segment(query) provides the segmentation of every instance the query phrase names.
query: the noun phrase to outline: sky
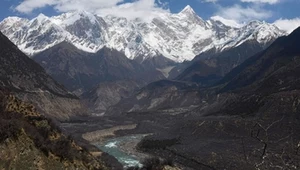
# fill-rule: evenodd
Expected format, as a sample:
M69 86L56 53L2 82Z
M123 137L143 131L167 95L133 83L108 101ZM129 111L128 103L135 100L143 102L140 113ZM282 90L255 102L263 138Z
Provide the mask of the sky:
M214 16L219 16L226 19L233 20L236 22L241 24L246 23L252 20L262 20L270 23L274 23L280 28L290 32L297 27L300 26L300 0L1 0L0 5L0 21L9 16L16 16L29 18L33 18L42 13L48 16L57 15L61 13L77 10L84 10L95 14L102 15L112 14L129 18L129 19L139 17L151 19L157 12L178 13L189 4L199 16L206 20Z

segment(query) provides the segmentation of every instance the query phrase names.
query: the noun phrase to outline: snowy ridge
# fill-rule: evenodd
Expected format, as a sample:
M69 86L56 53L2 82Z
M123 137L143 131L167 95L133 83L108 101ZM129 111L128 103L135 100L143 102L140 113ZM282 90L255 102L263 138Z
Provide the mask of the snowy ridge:
M133 59L142 57L144 59L157 56L164 56L174 61L179 62L186 60L191 60L197 55L213 48L221 51L225 49L237 46L248 40L255 40L262 44L266 44L275 39L286 34L274 25L258 21L251 22L243 26L226 19L216 16L207 21L198 16L189 5L180 12L176 14L164 13L158 13L154 19L150 22L144 22L138 18L134 20L112 16L100 17L84 11L78 11L66 13L52 17L48 17L42 14L31 20L24 19L16 17L10 17L3 20L0 24L0 30L24 52L29 55L33 55L57 44L63 41L68 41L80 49L89 52L96 52L105 46L125 53L128 58Z

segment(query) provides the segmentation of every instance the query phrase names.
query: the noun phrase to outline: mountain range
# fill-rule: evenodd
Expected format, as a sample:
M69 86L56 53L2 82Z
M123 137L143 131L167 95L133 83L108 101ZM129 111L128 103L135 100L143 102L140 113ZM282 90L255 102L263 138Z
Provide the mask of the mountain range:
M141 19L130 20L110 15L102 17L83 11L78 11L62 14L58 16L48 17L42 14L30 20L17 17L9 17L3 20L0 24L0 30L25 53L31 56L50 48L64 41L71 43L79 49L87 52L94 53L105 47L114 49L123 53L130 59L137 59L141 61L152 57L163 56L175 62L182 62L186 60L192 60L195 56L212 49L220 51L230 48L236 47L248 40L255 40L261 44L266 44L285 34L274 25L259 21L253 21L240 27L234 25L224 24L220 18L214 17L207 21L198 16L190 6L186 6L181 12L175 14L163 13L157 13L155 18L149 22L144 21Z

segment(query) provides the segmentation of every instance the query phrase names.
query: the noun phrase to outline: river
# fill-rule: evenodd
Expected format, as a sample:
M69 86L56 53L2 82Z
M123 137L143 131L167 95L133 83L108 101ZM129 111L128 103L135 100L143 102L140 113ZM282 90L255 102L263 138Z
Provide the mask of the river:
M146 136L147 135L130 135L132 136L116 137L118 138L109 139L103 142L95 143L94 145L104 152L105 152L116 158L125 168L128 167L137 166L142 167L142 166L141 162L143 158L147 157L147 155L140 153L139 153L135 150L135 146L136 146L138 142L140 142L142 138Z

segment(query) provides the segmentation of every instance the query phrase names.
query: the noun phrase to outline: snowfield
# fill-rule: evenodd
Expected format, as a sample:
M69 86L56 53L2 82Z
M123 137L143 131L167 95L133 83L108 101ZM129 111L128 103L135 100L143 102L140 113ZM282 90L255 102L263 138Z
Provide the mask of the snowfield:
M157 14L149 23L137 18L133 20L112 16L101 17L84 11L77 11L62 14L58 16L48 17L42 14L31 20L15 17L10 17L3 20L0 24L0 30L25 53L31 56L56 45L64 41L70 42L78 48L84 51L94 53L104 47L104 46L124 52L129 59L134 59L140 57L144 59L157 56L164 56L176 62L182 62L185 60L191 60L197 55L214 48L219 51L238 46L248 40L255 40L262 44L265 44L277 38L286 34L274 25L265 22L255 21L242 25L238 24L233 21L225 19L219 16L215 16L206 21L199 17L189 5L180 12L175 14L162 12Z

